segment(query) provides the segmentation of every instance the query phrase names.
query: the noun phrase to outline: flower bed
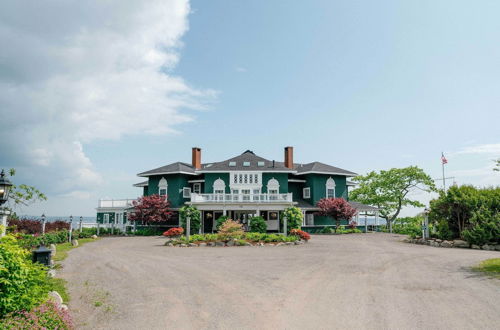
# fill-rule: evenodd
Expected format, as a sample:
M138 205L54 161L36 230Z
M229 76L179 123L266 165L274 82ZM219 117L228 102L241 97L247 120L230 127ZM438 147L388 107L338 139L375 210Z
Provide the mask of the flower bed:
M278 234L254 233L244 233L228 237L227 235L215 234L198 234L192 235L188 238L184 236L174 239L170 239L164 244L167 246L178 246L185 247L189 246L193 247L198 246L253 246L274 245L272 246L281 245L297 245L302 244L310 238L310 235L308 239L302 238L298 235L294 235L286 236Z

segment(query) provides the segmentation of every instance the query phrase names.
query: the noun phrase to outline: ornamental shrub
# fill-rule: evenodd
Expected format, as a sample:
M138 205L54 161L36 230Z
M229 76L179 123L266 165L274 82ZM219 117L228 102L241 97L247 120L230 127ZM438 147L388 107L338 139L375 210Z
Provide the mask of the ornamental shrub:
M31 253L17 244L15 238L9 235L0 240L0 318L8 313L20 310L30 310L47 299L49 288L44 267L42 265L32 263L30 259Z
M256 217L252 217L250 220L250 231L253 232L262 233L266 233L267 231L267 226L266 222L263 217L257 216Z
M306 241L310 240L311 237L310 234L304 231L298 229L295 229L291 230L290 234L293 235L300 237L301 239Z
M218 233L218 237L222 240L227 240L241 237L244 233L243 229L243 225L234 221L230 219L229 219L224 222L220 228Z
M163 233L163 236L169 237L173 237L182 235L184 233L184 229L181 227L177 227L175 228L171 228Z
M8 313L4 318L0 320L0 329L18 330L19 329L42 330L52 329L65 330L73 329L73 323L68 311L65 311L58 309L55 303L50 300L30 311L23 311Z
M336 232L330 227L325 227L319 232L321 233L328 234Z
M181 227L185 230L183 231L186 232L187 224L187 217L190 217L190 234L196 234L199 232L201 224L201 213L196 207L187 205L182 207L179 210L179 215Z
M287 231L289 232L293 229L300 229L303 221L303 214L299 207L289 207L283 211L283 217L287 217Z
M218 231L224 222L228 220L230 218L227 216L223 216L219 217L216 221L216 230Z
M493 214L493 211L483 207L475 212L473 214L470 220L471 227L463 231L463 238L471 244L479 245L483 245L489 243L497 243L500 239L500 213Z

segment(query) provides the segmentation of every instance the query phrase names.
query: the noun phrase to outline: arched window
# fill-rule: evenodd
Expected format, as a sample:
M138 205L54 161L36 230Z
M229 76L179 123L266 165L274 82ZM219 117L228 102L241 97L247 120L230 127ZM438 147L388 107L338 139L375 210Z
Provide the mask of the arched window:
M168 183L167 181L163 176L159 182L158 187L158 194L161 196L165 196L167 195L168 187Z
M214 181L213 188L213 192L216 194L224 194L225 192L225 187L226 187L225 183L222 179L218 178L218 179Z
M274 178L273 178L269 180L267 184L267 190L268 194L278 194L279 192L279 186L280 186L278 181Z
M326 182L326 197L329 198L335 198L335 181L330 177Z

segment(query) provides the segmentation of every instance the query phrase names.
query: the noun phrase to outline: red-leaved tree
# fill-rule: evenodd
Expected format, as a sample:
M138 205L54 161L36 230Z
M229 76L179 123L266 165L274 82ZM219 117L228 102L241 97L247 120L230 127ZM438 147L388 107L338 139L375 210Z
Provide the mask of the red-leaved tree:
M155 223L165 222L172 216L172 212L170 210L170 204L166 198L166 196L153 195L147 196L140 197L137 201L133 201L134 210L130 214L128 218L131 221L138 221L142 222L146 224Z
M319 200L316 205L321 210L316 214L323 216L329 217L336 221L336 225L335 232L339 228L341 219L350 221L356 213L356 211L345 199L341 198L324 198Z

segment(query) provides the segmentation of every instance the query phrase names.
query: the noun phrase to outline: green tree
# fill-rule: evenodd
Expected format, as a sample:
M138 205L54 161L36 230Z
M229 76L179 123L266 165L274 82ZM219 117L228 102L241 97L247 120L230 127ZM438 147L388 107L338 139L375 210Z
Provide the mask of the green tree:
M500 171L500 159L496 159L498 160L495 160L495 166L493 170L496 171Z
M190 217L190 234L195 234L199 233L200 228L201 224L201 213L196 207L187 205L182 207L179 210L180 222L186 234L187 226L187 217Z
M461 186L452 186L445 193L441 191L439 198L435 199L430 202L431 211L429 217L431 221L438 224L446 232L448 229L453 237L464 237L463 235L465 230L471 230L475 227L475 231L479 232L483 223L487 225L484 219L493 218L500 212L500 188L487 188L479 189L470 185L465 185Z
M289 207L283 211L283 217L287 217L287 231L290 232L290 230L295 229L300 229L302 225L303 221L303 214L300 208L296 207Z
M360 184L358 188L352 191L349 195L351 200L378 207L380 217L386 220L389 227L392 233L392 223L398 216L403 206L424 207L422 203L409 197L410 193L417 189L423 190L428 192L437 191L434 182L423 170L416 166L411 166L404 168L395 168L378 172L373 171L364 176L358 176L353 179Z
M250 220L250 232L265 233L267 232L267 226L266 222L263 217L257 216L256 217L252 217Z
M43 201L47 200L46 195L33 186L31 186L24 184L18 184L20 185L13 184L9 193L9 201L8 199L9 207L7 207L11 210L17 206L28 206L34 203L39 201ZM16 170L12 168L8 172L9 176L12 177L16 175ZM13 216L15 217L15 213Z

